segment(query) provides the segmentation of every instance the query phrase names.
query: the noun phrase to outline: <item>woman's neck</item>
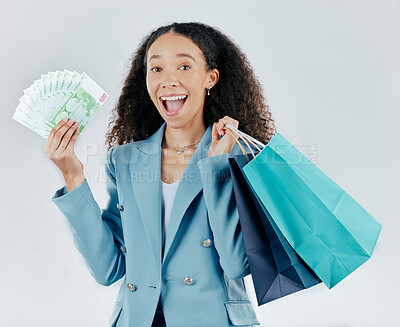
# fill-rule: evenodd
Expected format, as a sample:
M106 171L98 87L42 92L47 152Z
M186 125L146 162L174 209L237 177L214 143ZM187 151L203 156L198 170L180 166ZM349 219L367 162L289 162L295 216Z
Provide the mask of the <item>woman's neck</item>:
M206 127L204 123L202 124L188 125L181 127L176 128L172 127L167 124L165 128L164 137L165 142L171 147L181 147L185 146L190 145L197 142L201 139L204 134Z

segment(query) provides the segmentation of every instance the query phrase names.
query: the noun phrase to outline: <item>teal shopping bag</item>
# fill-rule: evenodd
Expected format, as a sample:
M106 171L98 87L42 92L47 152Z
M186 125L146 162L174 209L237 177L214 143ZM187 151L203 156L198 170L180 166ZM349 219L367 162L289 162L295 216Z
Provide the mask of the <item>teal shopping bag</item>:
M365 209L281 135L277 132L269 142L243 169L248 182L257 197L265 207L291 246L324 283L330 288L334 286L369 259L372 254L382 227Z

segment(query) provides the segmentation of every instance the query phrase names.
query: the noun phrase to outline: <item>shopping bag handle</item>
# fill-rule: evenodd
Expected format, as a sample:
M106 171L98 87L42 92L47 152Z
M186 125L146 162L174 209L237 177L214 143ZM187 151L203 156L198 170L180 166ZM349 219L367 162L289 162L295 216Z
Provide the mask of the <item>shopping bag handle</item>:
M242 139L249 149L253 156L253 158L255 157L254 153L252 149L249 144L250 143L254 145L256 147L250 140L245 139L241 133L238 133L235 131L239 137L237 137L234 133L230 127L224 126L223 128L231 133L231 134L235 139L241 149L243 153L243 154L247 154L247 153L243 148L238 140L240 136L241 140Z
M266 146L266 145L261 142L260 141L245 133L244 132L237 129L232 125L228 124L224 125L228 127L231 129L239 135L241 135L258 144L263 148L267 147ZM261 151L257 146L252 143L259 151Z
M246 150L243 147L238 140L239 139L232 131L232 130L226 127L223 127L223 129L224 129L230 133L233 137L239 146L243 154L247 154ZM246 145L248 146L248 142L245 140Z
M247 154L247 153L242 146L238 140L240 136L249 149L253 156L254 159L254 153L249 144L250 142L250 141L245 139L241 134L238 134L239 137L238 137L233 133L231 129L227 127L223 127L223 129L224 129L231 133L231 134L235 139L241 149L243 154Z
M235 134L235 133L243 140L250 150L253 156L253 158L255 157L254 153L249 144L249 143L253 145L257 150L261 152L261 151L266 145L256 139L245 133L236 129L233 125L229 124L225 124L224 129L230 132L235 139L241 149L243 153L243 154L247 154L245 150L243 148ZM256 144L257 144L263 148L261 149L259 148Z

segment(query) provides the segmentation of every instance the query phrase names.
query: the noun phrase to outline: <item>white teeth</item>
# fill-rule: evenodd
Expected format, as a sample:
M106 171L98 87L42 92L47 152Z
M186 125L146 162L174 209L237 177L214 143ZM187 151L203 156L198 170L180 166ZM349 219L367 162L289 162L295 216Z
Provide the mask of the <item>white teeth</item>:
M164 97L162 95L161 99L164 100L179 100L183 99L187 97L187 95L180 95L180 96Z

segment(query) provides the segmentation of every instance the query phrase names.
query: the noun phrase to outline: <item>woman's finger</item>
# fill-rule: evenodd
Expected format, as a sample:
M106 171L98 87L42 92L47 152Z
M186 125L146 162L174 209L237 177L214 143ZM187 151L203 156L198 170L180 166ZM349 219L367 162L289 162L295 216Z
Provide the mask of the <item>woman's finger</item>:
M66 117L64 121L64 119L59 121L51 130L47 139L47 141L45 147L45 153L49 153L50 151L50 150L54 149L53 142L53 140L57 131L64 125L65 125L67 121Z
M219 119L219 120L216 127L217 127L217 129L219 133L219 135L224 135L225 133L225 131L223 129L225 122L224 118L223 118Z
M217 125L218 124L214 122L213 124L212 133L212 143L215 142L217 142L219 139L219 135L220 135L216 127Z
M60 146L63 138L65 134L72 125L73 123L73 119L70 119L64 124L56 131L55 132L52 143L50 147L50 152L55 152L60 149ZM66 146L65 142L63 145Z
M60 150L60 152L73 152L73 150L74 142L71 142L72 135L73 136L76 132L78 128L78 132L79 131L78 126L78 122L76 122L72 124L64 135L57 150L57 151Z
M233 125L235 128L239 128L238 127L239 122L236 120L228 116L224 116L226 117L221 118L217 124L217 126L216 126L218 130L220 135L225 135L226 131L222 128L227 124Z
M71 136L67 145L66 151L73 152L74 152L74 146L78 137L80 129L79 127L80 127L78 122L76 122L76 126L74 123L74 126L70 128L74 130Z
M55 132L54 138L51 147L51 152L56 152L61 149L63 152L67 144L67 142L62 143L63 139L64 136L69 129L73 124L73 119L71 119L69 120L59 128L59 130ZM60 146L63 145L63 147Z

